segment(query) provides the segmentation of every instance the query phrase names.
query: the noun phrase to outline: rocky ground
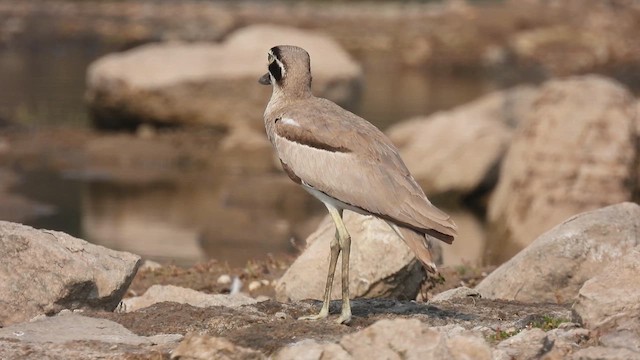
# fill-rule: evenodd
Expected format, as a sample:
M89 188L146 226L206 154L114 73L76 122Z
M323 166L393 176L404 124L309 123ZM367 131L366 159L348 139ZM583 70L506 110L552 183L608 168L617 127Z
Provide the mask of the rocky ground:
M353 319L347 326L333 322L337 314L316 322L296 320L301 316L316 312L321 302L310 300L278 302L278 283L285 281L281 274L289 265L281 262L252 263L243 269L231 269L214 261L187 269L145 262L138 271L140 257L90 244L62 233L36 229L8 222L0 222L0 247L6 256L1 276L12 286L0 288L0 299L6 306L0 313L0 356L4 359L120 358L125 359L262 359L331 358L356 359L374 356L393 359L450 358L501 359L640 359L639 294L634 282L640 262L638 236L640 208L637 204L623 203L576 216L545 234L511 260L490 274L482 273L475 290L459 284L475 285L479 275L469 271L443 272L448 281L438 289L429 288L428 301L396 298L376 299L361 298L353 301ZM339 300L331 303L331 314L339 312ZM545 261L536 260L542 254L548 254ZM504 287L505 279L517 283ZM294 261L305 261L303 255Z

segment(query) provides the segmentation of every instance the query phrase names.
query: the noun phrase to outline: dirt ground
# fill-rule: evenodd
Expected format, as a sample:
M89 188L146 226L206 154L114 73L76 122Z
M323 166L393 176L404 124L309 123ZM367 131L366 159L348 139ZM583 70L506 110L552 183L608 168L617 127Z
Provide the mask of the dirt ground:
M314 339L324 341L338 341L343 335L360 330L381 319L415 318L431 326L441 326L455 324L470 329L481 327L496 329L496 335L487 337L489 341L498 339L503 331L514 332L533 326L548 318L568 321L572 318L569 306L550 304L529 304L472 298L434 304L426 302L388 299L355 299L352 303L353 319L347 327L333 322L340 312L340 301L332 301L329 319L315 322L296 320L301 316L318 312L322 302L312 300L292 303L281 303L271 299L237 309L222 307L200 308L178 303L161 303L130 313L91 312L84 315L108 319L119 323L136 334L146 336L161 334L184 334L195 333L226 338L237 345L261 351L268 355L288 344L304 339ZM238 276L245 283L256 280L274 280L284 272L286 264L274 261L252 262L242 269L233 269L215 260L188 268L167 266L152 270L144 269L138 273L132 284L128 296L143 293L152 284L169 284L191 288L209 293L229 293L228 285L218 284L217 280L220 275ZM465 284L473 286L487 272L476 269L465 269L457 268L444 274L446 281L434 287L426 281L422 292L434 293ZM135 358L168 358L168 349L157 348L153 353L140 354L128 353ZM252 297L261 295L272 297L274 293L273 287L269 285L252 292Z
M515 302L469 298L461 301L439 303L435 305L410 301L399 301L387 299L357 299L352 302L353 319L348 327L334 322L340 307L340 301L332 301L330 319L313 322L296 320L300 316L318 311L321 304L317 301L308 301L285 304L270 300L237 309L221 307L199 308L188 305L173 303L161 303L130 313L93 312L86 315L104 318L117 322L139 335L149 336L166 333L186 334L195 333L226 338L237 345L261 351L268 355L288 344L304 339L314 339L324 341L338 341L343 335L360 330L381 319L415 318L431 326L458 325L468 329L479 327L495 328L497 335L493 337L489 336L487 340L497 339L502 331L515 332L530 327L546 318L555 318L569 321L571 314L569 306L549 304L526 304Z

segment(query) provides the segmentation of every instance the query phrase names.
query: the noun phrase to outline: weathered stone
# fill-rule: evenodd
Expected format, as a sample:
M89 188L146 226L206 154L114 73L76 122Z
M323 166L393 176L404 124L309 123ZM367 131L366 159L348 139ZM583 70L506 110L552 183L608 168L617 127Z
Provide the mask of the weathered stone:
M573 300L584 283L601 272L609 264L617 262L632 249L640 245L640 206L634 203L623 203L576 215L542 235L526 248L486 277L475 289L485 298L494 298L532 302L552 302L565 303Z
M590 347L576 351L571 357L571 359L576 360L640 360L640 353L634 352L630 350L622 348L609 348L601 346L594 346Z
M431 302L451 301L458 299L464 299L469 297L480 298L481 296L477 290L468 288L468 287L463 286L457 288L451 289L435 295L430 301Z
M458 234L457 238L452 244L440 246L442 253L442 263L449 267L463 266L464 267L473 267L482 266L483 262L484 252L487 240L486 235L486 227L482 219L476 214L466 208L451 208L446 210L458 227Z
M388 131L389 136L399 148L402 156L412 174L429 195L448 193L467 194L480 187L491 188L497 180L497 168L508 146L512 132L511 127L516 126L531 108L531 99L536 95L536 90L529 87L518 87L513 89L492 93L477 100L449 111L437 113L428 117L409 120L394 126Z
M598 275L584 283L578 294L578 299L574 307L574 312L583 325L599 333L599 344L610 347L626 348L640 354L640 286L638 286L638 275L640 271L640 245L634 249L623 251L626 255L602 269Z
M254 304L258 301L250 297L240 294L227 295L221 294L208 294L191 289L170 285L153 285L141 296L123 300L125 312L131 312L162 302L173 302L191 305L197 307L221 306L232 307L237 307L250 304Z
M136 272L141 260L138 256L101 247L56 231L39 230L19 224L0 221L0 253L2 257L0 264L0 304L0 326L6 326L27 320L39 314L53 314L65 309L89 308L111 310L116 308Z
M494 353L494 360L509 360L513 359L532 360L558 360L565 359L585 342L589 337L589 333L588 329L576 328L574 323L572 328L557 328L546 332L541 329L537 328L526 329L511 337L500 342L496 347Z
M135 334L119 324L109 320L88 317L76 314L61 314L53 317L46 317L30 322L16 324L0 329L0 339L13 339L25 343L64 343L72 341L94 341L110 343L135 345L169 343L173 343L181 340L182 336L177 334L164 336L160 335L150 337L140 336Z
M562 323L558 328L547 331L545 339L543 341L543 352L545 353L541 360L560 360L569 358L570 353L571 354L581 347L590 339L591 335L590 330L578 327L578 324L570 323Z
M228 128L241 124L262 128L262 114L271 89L257 84L257 79L266 72L267 50L277 44L295 44L304 48L311 54L314 79L313 87L316 94L344 105L354 104L359 94L361 69L339 45L326 36L316 33L271 25L253 25L234 32L222 44L202 43L168 43L145 45L123 53L111 54L99 59L90 66L88 72L87 98L97 125L103 127L134 126L144 122L180 125L203 125Z
M635 102L632 95L616 81L597 76L585 76L551 81L542 86L534 102L533 109L515 134L501 169L499 182L489 204L488 215L493 237L505 240L488 249L490 263L501 263L533 241L539 235L571 216L581 212L624 201L632 200L637 187L636 143L640 133L635 129L636 113Z
M350 263L350 289L352 297L397 297L414 299L424 274L423 270L411 251L384 221L371 216L363 216L346 210L344 220L352 239ZM329 261L330 243L335 234L335 227L328 215L316 231L307 238L308 247L294 262L278 281L276 287L276 297L281 300L322 299L324 291ZM341 266L337 266L333 287L332 299L341 299Z
M545 337L545 332L540 329L534 328L532 329L524 330L513 336L500 342L496 348L496 353L493 360L505 360L516 359L531 360L536 359L540 353L543 346L543 341Z
M172 353L171 359L190 360L207 360L211 359L230 360L257 360L266 359L265 355L258 351L238 346L223 338L203 335L190 335L184 339Z
M322 355L331 354L331 358L344 359L423 359L491 359L491 349L483 339L459 327L455 329L442 329L430 328L416 319L402 319L388 320L378 320L372 325L358 332L344 336L338 344L330 343L320 343L316 341L304 341L283 349L274 358L280 360L302 358L312 360L326 358Z
M277 360L320 360L324 359L347 360L353 359L349 353L343 348L339 344L327 342L320 342L316 340L304 340L282 348L277 354L274 359Z
M526 68L535 69L555 77L596 72L618 73L623 69L633 72L640 56L640 51L635 48L629 48L627 36L638 31L638 16L640 9L635 2L620 1L606 2L595 0L582 0L564 1L560 3L550 3L538 0L525 2L529 5L535 5L530 11L536 11L541 14L548 20L551 13L556 13L555 19L531 28L515 31L509 35L507 45L510 61ZM508 1L514 6L523 5L521 0Z

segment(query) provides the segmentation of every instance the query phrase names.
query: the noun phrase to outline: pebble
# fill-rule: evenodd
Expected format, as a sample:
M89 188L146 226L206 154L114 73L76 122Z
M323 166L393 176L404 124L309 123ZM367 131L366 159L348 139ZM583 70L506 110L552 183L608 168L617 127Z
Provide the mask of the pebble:
M286 313L282 312L277 312L273 315L277 318L280 319L285 319L289 316Z
M159 263L151 260L146 259L140 267L139 270L142 271L153 271L158 269L162 267L163 266Z
M254 280L249 284L248 289L250 292L253 291L257 290L258 288L262 287L262 283L260 281L256 281Z
M217 280L217 284L222 285L226 285L230 284L232 280L230 276L226 274L222 274L224 275L220 275Z

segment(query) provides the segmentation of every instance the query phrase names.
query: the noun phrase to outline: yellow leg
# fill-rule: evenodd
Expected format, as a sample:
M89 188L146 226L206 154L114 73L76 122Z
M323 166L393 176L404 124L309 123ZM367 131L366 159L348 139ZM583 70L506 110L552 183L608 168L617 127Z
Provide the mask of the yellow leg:
M331 292L338 256L342 252L342 307L341 314L337 321L339 323L348 323L351 319L351 313L349 287L349 264L351 239L342 218L343 213L342 209L338 209L328 204L325 204L335 224L336 230L335 236L331 243L331 251L329 267L322 308L319 314L311 316L307 316L299 318L301 320L316 320L326 318L329 313L329 308Z
M342 252L342 307L341 314L337 321L338 323L342 323L346 324L350 321L352 316L350 304L349 279L349 266L350 250L351 240L350 236L347 232L345 236L341 237L340 241L340 245Z
M326 318L329 314L329 307L330 303L332 286L337 262L338 256L340 252L339 237L339 232L336 230L335 236L332 240L330 246L330 250L331 248L329 267L326 284L323 301L323 305L319 314L315 315L307 316L300 317L299 320L317 320Z
M328 207L330 215L331 215L335 223L337 232L340 249L342 253L342 307L341 314L337 321L339 323L348 323L351 319L350 295L349 290L349 266L350 252L351 238L342 219L343 211L330 207Z

